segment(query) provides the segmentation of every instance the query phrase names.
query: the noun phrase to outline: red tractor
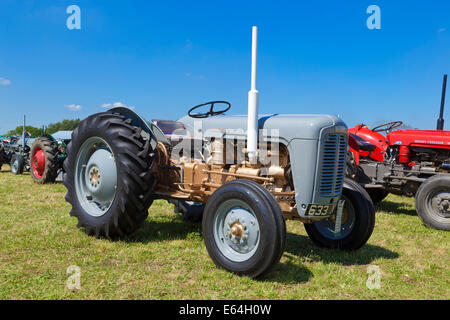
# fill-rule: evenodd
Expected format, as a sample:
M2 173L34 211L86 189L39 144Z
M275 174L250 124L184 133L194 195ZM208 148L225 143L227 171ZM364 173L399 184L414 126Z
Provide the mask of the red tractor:
M438 120L437 130L394 130L402 125L401 121L390 122L371 129L363 124L359 124L348 130L349 136L349 150L347 175L355 180L367 190L374 203L380 202L390 193L408 196L415 196L416 210L418 215L425 225L436 229L450 230L450 131L443 131L443 110L444 106L447 75L444 75L444 81L442 93L440 118Z

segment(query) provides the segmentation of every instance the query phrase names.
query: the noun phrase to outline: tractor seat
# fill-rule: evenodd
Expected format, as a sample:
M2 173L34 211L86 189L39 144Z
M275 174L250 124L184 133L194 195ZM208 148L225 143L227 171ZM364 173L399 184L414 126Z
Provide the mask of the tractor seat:
M153 120L153 121L157 127L158 126L161 130L166 136L175 135L185 135L186 133L186 129L183 123L182 122L167 120Z
M353 137L357 144L359 149L363 151L372 152L375 150L376 146L360 137L354 134L350 133L348 134L351 135Z

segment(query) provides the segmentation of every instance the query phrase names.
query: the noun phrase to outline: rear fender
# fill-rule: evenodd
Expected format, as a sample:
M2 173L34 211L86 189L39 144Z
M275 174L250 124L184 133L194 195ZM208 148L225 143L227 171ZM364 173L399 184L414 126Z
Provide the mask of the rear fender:
M152 148L155 149L158 142L162 142L162 143L170 145L169 141L159 127L155 125L152 121L147 121L132 110L128 108L124 107L117 107L109 110L110 112L117 113L127 118L131 119L131 125L139 127L144 131L149 134L151 139L150 143Z

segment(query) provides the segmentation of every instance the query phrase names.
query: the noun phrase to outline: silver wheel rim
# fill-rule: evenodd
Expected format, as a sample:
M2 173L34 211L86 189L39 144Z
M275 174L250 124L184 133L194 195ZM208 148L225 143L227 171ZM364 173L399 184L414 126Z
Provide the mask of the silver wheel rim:
M428 207L428 211L433 213L437 217L441 219L450 219L450 189L443 187L436 190L430 194L426 202L426 206Z
M223 255L230 260L236 262L246 261L252 257L258 249L260 241L260 229L257 217L253 211L244 201L236 199L232 199L226 201L220 205L216 212L214 219L214 239L218 248Z
M12 164L12 171L13 173L17 173L18 171L18 161L19 160L15 159Z
M112 150L105 140L99 137L90 137L82 144L77 155L75 166L75 188L78 200L83 209L90 215L94 217L99 217L105 214L109 209L114 201L117 187L117 169L114 156Z

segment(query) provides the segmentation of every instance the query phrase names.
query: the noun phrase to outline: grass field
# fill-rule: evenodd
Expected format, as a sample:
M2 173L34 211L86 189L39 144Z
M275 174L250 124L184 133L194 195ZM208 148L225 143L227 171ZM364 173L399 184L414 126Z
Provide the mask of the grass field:
M64 200L65 188L62 183L43 185L34 184L29 173L13 177L8 167L4 166L0 174L0 299L450 299L450 233L426 228L416 216L413 199L390 195L377 209L377 218L375 230L367 245L358 251L350 253L317 248L308 238L301 222L287 221L287 248L280 262L271 272L257 280L236 276L216 267L210 259L203 244L200 224L184 222L180 215L173 214L173 206L159 200L149 209L149 216L139 231L127 240L111 241L87 236L76 227L77 220L68 215L70 207ZM66 289L67 267L77 265L81 271L81 290ZM371 274L367 272L370 265L380 269L380 289L370 289L365 285Z

